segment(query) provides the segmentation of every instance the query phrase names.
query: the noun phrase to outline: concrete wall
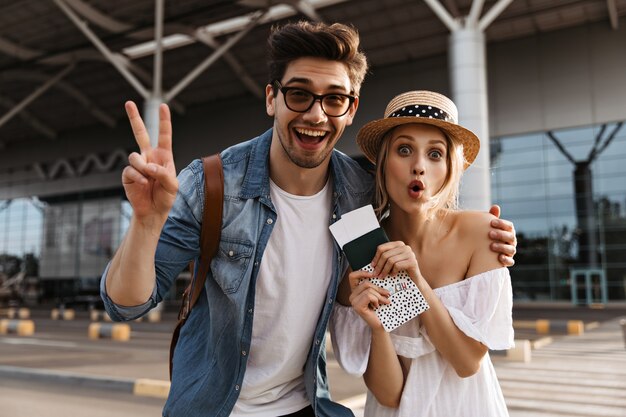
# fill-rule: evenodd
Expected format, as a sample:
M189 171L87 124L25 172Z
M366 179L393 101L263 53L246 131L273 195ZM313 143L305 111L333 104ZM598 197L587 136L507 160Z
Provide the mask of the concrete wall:
M592 124L626 119L626 19L621 19L619 30L612 30L607 21L510 41L489 44L487 53L489 89L490 135L499 136ZM115 129L101 127L67 133L55 141L26 142L14 145L0 152L0 200L39 193L68 192L72 189L105 188L117 186L124 161L119 161L112 174L93 173L90 178L67 178L54 181L42 181L33 168L33 162L41 162L47 167L62 157L77 165L83 156L92 153L103 155L116 149L131 150L136 148L130 129L125 119L120 119ZM263 100L237 98L188 109L184 116L174 115L174 150L177 168L181 169L194 158L218 151L232 144L252 137L271 127L272 119L266 115ZM346 131L337 148L351 155L360 154L354 142L358 128L368 121L382 116L386 104L394 95L410 89L431 89L449 95L447 57L442 55L389 67L372 69L361 91L361 104L353 125Z
M608 21L491 45L488 50L488 72L490 111L490 133L492 137L601 123L626 119L626 20L621 19L619 30L611 30Z

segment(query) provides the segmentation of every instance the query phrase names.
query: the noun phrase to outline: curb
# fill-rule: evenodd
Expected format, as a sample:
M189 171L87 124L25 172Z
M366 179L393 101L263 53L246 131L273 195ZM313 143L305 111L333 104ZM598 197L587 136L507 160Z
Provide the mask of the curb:
M549 336L544 336L544 337L530 341L532 350L533 349L539 349L552 343L553 342L553 338Z
M139 396L143 396L166 399L168 395L170 386L170 381L148 379L142 378L138 379L114 377L110 376L93 376L63 371L53 371L29 368L2 365L0 368L0 378L10 378L26 380L34 380L56 384L64 384L72 386L78 386L96 389L103 389L120 392L124 392Z
M554 333L576 335L582 335L584 332L586 327L592 328L592 326L595 322L590 323L586 326L582 320L544 320L541 319L537 320L514 320L513 325L514 329L521 330L533 330L538 334L547 334Z
M170 388L170 381L158 380L142 378L138 379L134 382L133 394L139 396L144 396L157 398L166 399L168 396Z

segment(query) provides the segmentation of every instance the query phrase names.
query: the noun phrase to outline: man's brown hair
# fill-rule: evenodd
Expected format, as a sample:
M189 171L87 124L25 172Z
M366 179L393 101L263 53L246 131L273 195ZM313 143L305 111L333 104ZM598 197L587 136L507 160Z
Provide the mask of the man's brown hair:
M364 53L359 50L359 34L353 27L338 23L330 24L319 22L298 21L273 28L268 40L269 58L269 84L276 80L281 80L289 63L303 57L316 57L345 63L352 86L354 94L358 94L367 70L367 61Z

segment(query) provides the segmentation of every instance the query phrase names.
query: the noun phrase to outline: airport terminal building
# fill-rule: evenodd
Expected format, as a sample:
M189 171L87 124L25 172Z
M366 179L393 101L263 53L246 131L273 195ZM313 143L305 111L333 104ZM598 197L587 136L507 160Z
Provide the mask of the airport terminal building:
M451 97L459 105L460 123L473 129L481 139L481 153L464 180L461 201L465 208L486 210L491 203L501 205L504 218L514 221L518 238L516 264L511 270L515 301L558 301L584 305L626 302L626 112L626 0L313 0L291 1L245 0L234 1L92 0L25 0L0 6L0 304L10 301L33 303L92 293L106 264L122 238L132 212L121 187L121 172L136 146L122 106L129 98L143 105L145 119L151 120L156 103L167 100L173 112L175 160L179 171L192 160L258 135L272 126L265 112L265 42L272 25L290 20L305 19L349 23L358 28L371 69L361 90L358 114L337 148L365 163L354 141L358 129L369 120L381 117L389 99L402 91L424 89L439 91Z

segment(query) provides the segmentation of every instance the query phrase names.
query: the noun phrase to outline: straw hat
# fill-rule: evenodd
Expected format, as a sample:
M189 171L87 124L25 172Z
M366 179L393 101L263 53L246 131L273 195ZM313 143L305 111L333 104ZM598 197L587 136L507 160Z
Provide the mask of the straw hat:
M417 123L433 125L439 127L448 137L457 139L463 146L463 151L466 162L465 169L473 162L477 155L480 147L479 139L474 133L458 124L458 111L455 104L448 98L441 94L429 91L409 91L394 97L387 106L384 114L384 118L372 121L364 125L359 131L357 137L357 144L368 159L375 164L376 160L384 135L391 129L397 126L410 123Z

